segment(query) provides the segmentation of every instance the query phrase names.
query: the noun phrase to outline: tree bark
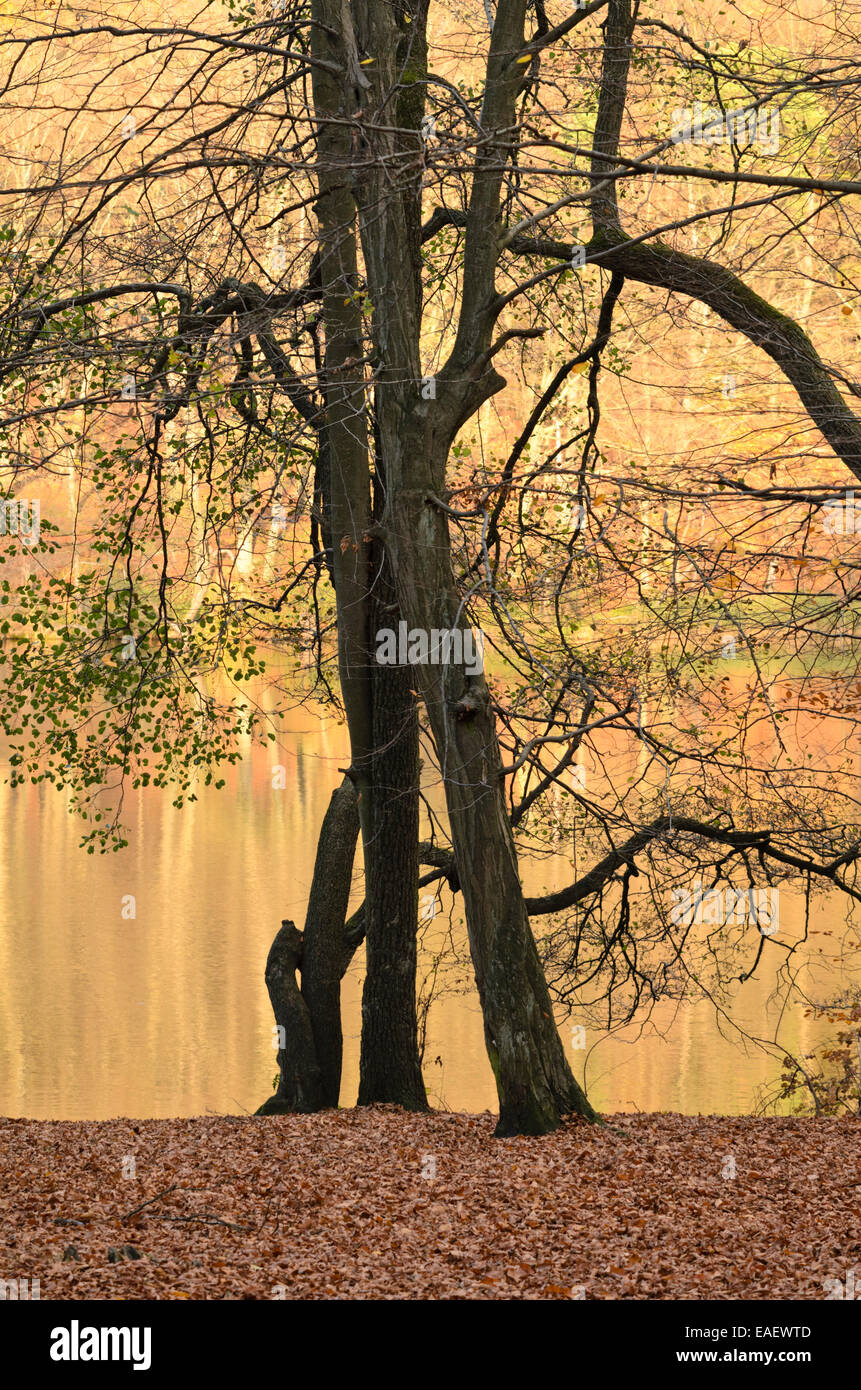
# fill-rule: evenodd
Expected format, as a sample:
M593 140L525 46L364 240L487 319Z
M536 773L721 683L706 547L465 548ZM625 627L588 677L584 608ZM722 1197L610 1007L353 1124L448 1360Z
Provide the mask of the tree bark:
M467 222L462 305L454 348L429 397L420 391L420 279L413 273L420 253L420 190L407 176L403 129L418 129L422 103L409 108L399 99L397 130L387 115L392 91L423 87L421 36L404 34L419 25L401 25L395 10L374 0L356 0L355 11L364 48L376 55L364 99L363 137L370 148L357 183L363 253L373 307L380 450L386 464L386 506L382 529L401 614L411 629L465 627L451 568L447 516L429 497L443 497L448 453L458 428L504 381L491 367L490 339L495 321L494 276L499 254L500 192L512 140L516 97L524 80L524 69L513 60L523 43L526 0L499 0L492 34L482 119L485 137L477 154ZM505 813L503 779L490 698L483 677L466 676L462 666L415 666L426 703L442 774L490 1060L496 1077L500 1106L499 1135L549 1132L570 1112L596 1118L565 1059L523 898L513 838ZM401 158L405 172L398 186L387 173Z
M359 1104L397 1103L412 1111L428 1109L418 1049L416 1005L419 801L418 720L410 668L374 663L372 680L375 759L373 766L373 833L366 857L376 889L368 901L366 928L367 971L363 993ZM381 627L397 629L398 616L388 566L378 549L380 564L374 583L374 631Z
M371 461L367 428L363 328L357 273L358 209L353 189L356 134L349 126L369 85L360 62L350 9L342 0L314 0L314 99L317 122L318 215L321 235L320 266L325 331L327 479L338 624L339 668L351 742L351 775L356 787L365 863L367 968L363 1002L360 1104L395 1101L415 1110L427 1108L418 1055L415 995L417 910L418 778L416 713L407 675L376 666L373 657L374 614L380 612L381 588L371 591ZM384 575L375 575L375 585L384 585Z
M324 1107L337 1107L340 1096L342 1060L342 1032L340 992L344 929L350 891L354 856L359 830L359 823L355 788L346 777L339 788L334 791L321 829L305 925L301 992L308 1009L321 1079L322 1102Z
M567 1113L598 1119L569 1067L555 1022L549 993L528 918L518 872L517 856L504 802L504 783L490 695L483 675L470 675L454 665L417 667L441 767L460 886L463 892L470 946L483 1013L486 1046L497 1083L500 1111L496 1135L549 1133ZM427 629L465 627L451 572L447 518L414 489L395 495L387 541L395 558L401 607L409 625Z
M285 920L271 947L267 960L265 978L277 1026L283 1030L283 1045L278 1049L279 1082L276 1092L256 1111L258 1115L293 1113L312 1113L324 1108L322 1080L308 1008L299 990L296 977L302 958L302 936L291 921Z
M333 793L321 828L303 935L289 921L284 922L270 950L266 968L266 981L276 1022L284 1031L278 1058L280 1074L277 1090L256 1113L306 1113L337 1106L339 1101L342 1059L340 984L343 973L345 923L359 826L355 790L348 777ZM296 978L297 970L301 973L301 991Z

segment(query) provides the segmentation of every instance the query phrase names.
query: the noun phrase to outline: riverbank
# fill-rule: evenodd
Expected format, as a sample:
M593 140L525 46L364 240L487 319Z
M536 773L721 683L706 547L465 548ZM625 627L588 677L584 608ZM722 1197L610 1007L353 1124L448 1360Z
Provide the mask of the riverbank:
M618 1115L600 1130L573 1121L546 1139L492 1139L494 1117L457 1114L408 1115L394 1106L265 1119L238 1117L90 1122L0 1120L0 1280L38 1280L41 1299L192 1299L353 1298L822 1299L856 1266L861 1288L861 1120Z

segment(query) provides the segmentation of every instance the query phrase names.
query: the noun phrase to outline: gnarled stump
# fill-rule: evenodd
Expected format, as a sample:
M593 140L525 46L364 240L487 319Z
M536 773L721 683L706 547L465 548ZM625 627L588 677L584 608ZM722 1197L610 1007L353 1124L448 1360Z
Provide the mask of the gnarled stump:
M270 949L264 974L277 1026L283 1028L283 1045L278 1051L279 1083L276 1092L258 1109L257 1114L308 1113L338 1106L342 1059L342 1036L340 1006L340 981L345 969L345 924L359 824L356 793L352 782L346 777L332 795L320 833L303 935L290 920L284 922ZM301 973L301 989L296 974Z
M303 950L303 938L291 921L285 920L270 949L266 966L265 978L277 1026L283 1030L280 1036L283 1045L278 1049L279 1083L276 1093L260 1107L256 1114L291 1113L311 1113L323 1108L323 1087L308 1007L299 990L296 974L301 965Z
M342 1060L342 1032L340 998L345 922L350 892L354 856L359 832L359 821L355 788L346 777L333 794L321 829L305 925L301 992L308 1009L321 1077L323 1107L335 1108L339 1102Z

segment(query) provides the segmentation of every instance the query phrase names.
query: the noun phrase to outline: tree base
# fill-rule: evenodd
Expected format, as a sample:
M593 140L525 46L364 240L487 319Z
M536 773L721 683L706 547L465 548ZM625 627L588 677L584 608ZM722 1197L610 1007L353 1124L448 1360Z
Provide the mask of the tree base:
M508 1108L501 1114L494 1132L494 1137L538 1136L553 1133L566 1119L579 1118L591 1124L603 1126L605 1122L600 1114L594 1110L583 1095L582 1100L562 1111L554 1105L545 1108L535 1105Z
M265 1116L299 1114L319 1113L320 1107L302 1109L277 1096L271 1096L254 1112L255 1116Z

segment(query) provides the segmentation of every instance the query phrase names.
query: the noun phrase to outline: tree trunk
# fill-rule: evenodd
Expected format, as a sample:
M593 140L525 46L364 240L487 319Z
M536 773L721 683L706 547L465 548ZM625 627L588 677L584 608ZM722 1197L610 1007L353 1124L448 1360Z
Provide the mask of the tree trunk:
M342 1036L340 990L344 931L359 824L355 788L346 777L333 794L321 829L305 925L301 993L307 1005L321 1078L323 1107L335 1108L339 1104L342 1063Z
M460 317L452 355L426 393L420 361L421 291L420 233L422 142L419 136L426 69L423 36L426 12L421 6L410 25L397 9L374 0L356 0L352 7L320 14L352 42L354 18L363 50L374 54L361 99L363 159L355 175L365 267L374 308L378 450L386 465L386 510L382 526L400 611L409 627L429 631L464 626L452 575L446 514L427 498L444 496L447 455L459 427L504 381L491 367L490 341L496 319L494 274L499 257L500 191L511 143L516 101L525 79L523 67L511 61L523 43L526 0L500 0L496 9L481 120L483 132L470 194ZM489 1054L501 1100L498 1134L548 1132L569 1112L595 1116L566 1062L524 903L512 834L505 814L503 780L489 693L482 677L466 677L462 667L425 665L414 669L426 701L443 778ZM398 121L390 119L394 93Z
M312 1113L323 1108L322 1078L316 1052L309 1011L297 985L296 972L301 965L303 938L291 921L285 920L270 949L266 966L266 982L277 1026L283 1030L278 1055L280 1075L277 1091L256 1111L258 1115L293 1113Z
M412 1111L428 1109L418 1049L416 1002L419 801L418 721L410 668L374 663L372 676L374 745L376 752L373 768L373 835L365 859L374 888L367 900L366 938L367 970L363 994L359 1104L397 1103ZM398 614L392 600L393 591L387 562L383 559L374 581L374 632L382 627L397 629Z
M460 665L418 667L443 778L458 874L464 898L471 951L483 1011L486 1047L497 1082L500 1110L497 1136L551 1132L567 1113L598 1119L570 1070L555 1023L550 997L525 907L513 838L504 803L504 781L489 692L483 675L468 675ZM446 629L465 626L451 574L447 518L437 505L426 501L427 489L402 489L395 495L387 529L387 542L395 560L401 610L410 627Z
M278 1051L279 1083L276 1092L256 1113L307 1113L339 1105L342 1058L340 983L343 974L345 925L359 825L355 789L347 777L333 793L321 828L303 935L299 933L292 922L285 921L270 949L266 969L266 981L277 1026L283 1028L283 1044ZM301 991L296 980L297 970L301 972Z
M339 671L351 742L351 775L356 788L365 862L367 969L364 994L360 1102L396 1101L411 1108L427 1108L418 1056L415 993L417 904L418 781L416 716L405 675L374 666L372 638L380 594L371 595L371 462L367 427L365 353L357 252L357 207L353 191L354 135L349 122L369 84L362 70L348 7L339 0L314 0L312 45L316 59L312 79L317 128L317 213L320 231L320 271L325 338L326 468L322 487L332 541L332 569L337 603Z

